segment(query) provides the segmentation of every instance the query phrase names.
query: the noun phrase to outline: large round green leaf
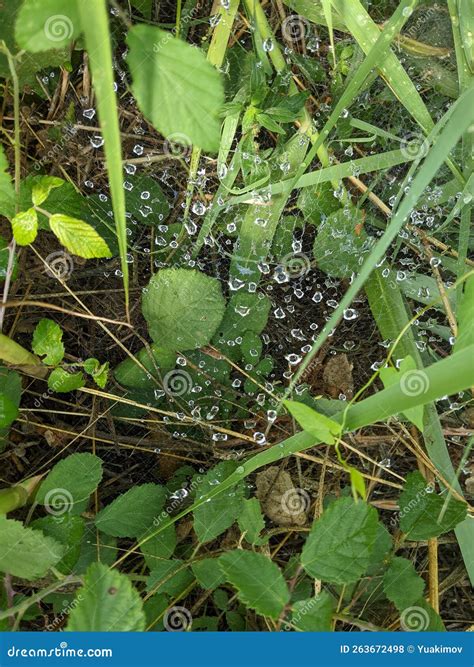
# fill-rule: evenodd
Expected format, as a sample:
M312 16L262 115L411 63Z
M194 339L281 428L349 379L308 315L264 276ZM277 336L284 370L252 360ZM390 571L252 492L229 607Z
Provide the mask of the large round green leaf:
M151 338L163 348L174 350L189 350L204 346L210 341L222 319L225 307L225 301L221 291L219 281L196 270L180 269L163 269L152 277L142 299L143 313L148 323Z

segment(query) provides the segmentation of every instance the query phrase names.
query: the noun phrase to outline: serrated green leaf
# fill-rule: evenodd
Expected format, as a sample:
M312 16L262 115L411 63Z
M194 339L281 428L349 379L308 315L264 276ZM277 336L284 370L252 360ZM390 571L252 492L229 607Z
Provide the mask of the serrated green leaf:
M85 452L73 454L60 461L55 465L41 484L36 496L36 502L43 504L52 515L61 515L67 512L77 514L82 511L82 507L96 489L102 477L102 462L100 458L90 453Z
M312 435L317 439L328 444L334 444L341 431L341 425L333 420L317 412L305 404L294 401L286 400L284 404L292 415L303 429Z
M39 206L46 200L53 189L60 187L65 184L64 180L60 178L49 176L42 176L34 183L32 190L32 201L35 206Z
M416 603L417 600L422 597L425 586L423 579L417 573L411 562L407 559L400 557L394 557L391 562L384 576L383 583L384 592L388 599L395 604L398 609L402 610Z
M436 537L451 530L465 519L468 505L451 497L436 494L418 471L407 474L406 482L399 500L401 530L406 534L408 540L424 540Z
M196 508L194 512L194 529L200 542L204 543L215 539L234 523L240 513L245 489L244 483L242 481L234 487L225 491ZM230 461L223 461L206 473L196 490L196 500L205 495L226 479L236 469L237 463Z
M332 630L332 617L335 611L336 605L334 600L326 591L322 591L318 596L308 599L296 601L293 605L293 611L291 619L291 623L298 631L313 632L328 632Z
M157 130L170 140L182 144L194 144L206 151L217 152L219 147L220 128L219 113L224 100L224 91L220 73L207 61L203 52L198 48L185 43L159 28L143 25L136 25L128 32L127 39L129 50L127 61L132 75L132 90L140 109Z
M102 364L96 358L90 358L85 361L83 365L84 371L92 377L94 381L100 388L104 388L107 382L109 370L109 361Z
M75 603L69 615L69 620L66 631L113 632L136 632L145 630L145 617L141 599L138 592L132 585L126 575L120 573L115 569L110 569L104 565L97 563L90 566L84 578L84 586L79 590Z
M24 527L21 522L8 519L0 514L0 571L29 580L33 580L44 576L62 557L64 551L63 546L54 540L46 536L40 531Z
M59 563L56 564L56 569L65 574L69 574L73 572L74 566L79 557L81 549L81 543L84 532L85 522L83 518L69 514L65 514L61 516L49 516L43 517L34 521L31 527L40 530L47 536L52 538L64 546L64 555Z
M258 544L260 541L260 533L266 525L261 511L259 499L255 498L243 499L242 508L238 518L238 524L240 529L244 535L246 540L251 544Z
M206 590L213 590L225 582L225 576L219 568L218 565L218 559L214 558L205 559L193 562L191 566L192 571L201 587Z
M219 558L219 565L227 580L237 589L239 598L247 607L255 610L258 614L276 619L278 618L289 601L290 595L287 585L280 570L276 564L263 554L242 550L234 550L226 553Z
M220 323L224 313L225 303L218 280L195 270L179 269L162 269L152 277L142 298L142 307L144 316L148 323L150 334L153 340L164 348L174 350L190 350L208 344Z
M34 53L54 49L64 48L81 33L81 28L75 0L24 0L17 17L15 25L15 37L19 45L23 49Z
M32 349L38 356L43 357L42 362L48 365L57 365L62 361L65 352L62 340L63 332L60 326L50 319L44 318L36 325L33 335Z
M333 502L314 523L301 555L301 564L308 574L318 579L337 584L343 584L355 582L365 573L368 566L376 535L378 523L377 513L374 508L362 501L355 502L349 498L342 498Z
M18 245L25 246L33 242L37 236L38 228L38 218L36 210L34 208L30 208L29 210L19 213L12 218L11 222L13 234Z
M59 393L67 393L83 387L85 383L83 374L79 371L74 373L70 373L62 368L56 368L51 373L48 379L48 387L51 391Z
M72 253L78 256L88 259L110 257L111 253L105 241L96 231L93 227L84 221L61 214L54 214L49 219L50 228L64 246Z
M443 621L439 615L424 598L420 597L414 605L408 607L401 612L400 619L401 630L411 632L442 632L446 630Z
M162 560L157 563L147 578L147 591L160 594L165 593L174 596L181 594L193 581L193 576L183 560L176 559L171 560Z
M166 497L166 492L164 488L152 483L148 483L134 487L114 500L97 514L95 521L97 528L106 534L118 537L137 537L142 536L153 528L153 521L162 510Z
M173 525L169 525L164 530L150 538L143 544L141 545L140 549L144 557L146 563L150 570L152 570L156 567L159 560L163 559L167 559L172 556L175 549L177 540L175 526ZM142 541L139 537L138 542ZM143 537L147 536L146 532Z
M75 574L83 574L93 562L99 562L111 566L118 557L117 539L102 533L98 531L93 522L88 522L85 526L80 552L80 556L74 567Z

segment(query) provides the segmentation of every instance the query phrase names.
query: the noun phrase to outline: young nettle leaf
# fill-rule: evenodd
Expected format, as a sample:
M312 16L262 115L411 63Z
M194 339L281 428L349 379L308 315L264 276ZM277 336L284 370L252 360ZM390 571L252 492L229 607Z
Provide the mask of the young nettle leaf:
M95 521L97 528L106 534L118 537L138 537L153 533L153 521L161 513L166 497L166 492L164 488L152 483L148 483L134 487L114 500L97 514Z
M60 187L65 184L64 180L60 178L49 176L43 176L38 179L35 182L32 189L32 201L35 206L39 206L46 200L53 189Z
M19 375L16 371L12 371L0 365L0 428L7 428L15 420L18 415L21 395L21 379Z
M54 516L60 516L66 513L78 514L82 511L90 496L96 489L102 477L102 462L100 458L90 453L85 452L72 454L55 465L41 485L36 496L36 502L44 505L49 513Z
M19 213L12 218L11 222L13 234L18 245L25 246L33 242L37 236L38 228L38 218L36 210L34 208L30 208L29 210Z
M54 214L49 219L50 228L67 250L76 255L87 259L94 258L102 258L111 257L111 253L105 241L96 231L93 227L84 221L61 214Z
M101 364L98 359L90 358L85 361L83 365L84 371L92 377L94 381L100 388L104 388L107 382L109 369L109 361Z
M291 618L291 625L300 631L309 632L328 632L332 630L332 618L336 608L336 603L333 597L323 590L320 594L312 598L298 601L293 604L293 610Z
M380 369L380 377L385 387L388 387L394 384L400 383L402 389L410 395L410 392L420 393L424 391L425 376L424 372L417 369L416 363L411 356L407 356L401 362L397 371L395 368L388 367ZM424 425L423 421L424 417L424 405L419 405L414 407L406 409L403 413L407 419L411 422L421 431L423 431Z
M242 509L238 518L238 523L239 527L246 539L250 544L259 544L261 540L260 535L261 532L265 526L265 522L261 510L259 501L257 498L243 499Z
M17 17L15 28L15 38L21 48L34 53L66 47L73 39L77 38L81 31L80 23L76 4L76 0L24 0Z
M406 535L408 540L424 540L436 537L451 530L466 518L467 508L466 504L449 496L445 493L441 495L436 494L433 489L419 472L412 472L407 475L406 482L399 501L400 517L400 528Z
M232 525L240 514L245 490L245 482L240 482L235 486L222 492L196 508L194 512L194 529L200 542L204 543L215 539ZM196 501L211 492L231 474L232 474L237 466L236 462L228 461L223 461L209 471L201 480L196 490Z
M341 433L341 425L333 420L317 412L305 404L288 400L283 403L299 424L304 430L312 435L319 441L329 444L334 444Z
M60 326L50 319L44 318L37 324L33 334L32 349L38 356L43 357L42 362L48 365L57 365L62 361L65 352L62 340L63 332Z
M213 590L225 582L225 576L218 566L218 559L214 558L209 558L197 561L191 564L191 569L199 584L204 590Z
M384 576L383 583L384 592L388 599L401 611L414 604L421 598L425 587L425 582L417 573L412 563L407 559L400 557L394 557L391 562Z
M318 579L337 584L345 584L357 581L366 571L369 564L377 532L378 522L377 512L374 508L362 501L356 502L349 498L342 498L333 502L314 523L310 534L304 546L301 557L301 563L307 573Z
M52 538L64 546L64 555L60 562L56 564L56 569L65 574L70 574L73 570L76 563L80 555L82 538L84 533L85 523L84 518L68 514L60 516L48 516L35 520L32 524L32 528L39 529L47 536Z
M151 337L158 344L164 348L172 350L190 350L208 344L220 323L225 309L225 302L218 280L195 270L179 269L162 269L152 277L142 299L143 314L148 323Z
M83 387L85 383L84 377L81 371L71 373L61 368L56 368L51 373L48 379L48 388L52 391L58 393L67 393Z
M159 28L143 25L137 25L129 30L127 37L129 52L127 60L132 76L132 91L141 110L159 132L171 141L186 145L194 144L206 151L217 152L219 147L220 129L219 112L224 100L224 89L220 74L207 60L203 52L198 48L185 43Z
M147 591L160 594L165 593L173 596L180 595L192 582L194 578L184 561L177 559L171 560L162 560L157 562L147 578Z
M84 578L84 585L79 591L69 616L67 631L98 632L138 632L145 630L145 615L143 610L142 601L138 592L133 586L126 575L99 563L95 563L90 566Z
M54 539L46 536L39 530L24 527L21 522L8 519L0 514L0 571L29 580L35 580L45 575L52 566L56 565L63 555L64 547Z
M290 593L279 567L269 558L262 554L243 550L234 550L226 553L219 558L219 565L225 576L225 580L229 582L237 589L240 600L248 607L255 610L260 615L278 619L290 599Z

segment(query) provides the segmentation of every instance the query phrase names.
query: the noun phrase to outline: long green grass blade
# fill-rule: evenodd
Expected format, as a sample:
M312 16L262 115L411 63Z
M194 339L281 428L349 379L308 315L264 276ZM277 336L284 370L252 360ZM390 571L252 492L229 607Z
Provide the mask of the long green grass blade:
M121 139L114 83L111 40L110 35L106 0L77 0L95 89L99 117L103 139L113 209L120 255L125 295L125 309L128 320L129 304L129 276L127 260L127 242L125 208L125 200L123 182Z

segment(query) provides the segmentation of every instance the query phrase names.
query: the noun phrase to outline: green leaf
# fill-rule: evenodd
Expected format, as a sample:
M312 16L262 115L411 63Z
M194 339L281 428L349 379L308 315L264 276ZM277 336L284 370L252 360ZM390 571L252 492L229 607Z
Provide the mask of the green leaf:
M422 597L413 605L408 607L401 612L400 617L400 623L402 631L415 632L444 632L446 629L441 618L433 608Z
M212 558L208 558L202 560L196 561L192 563L191 568L200 586L206 590L213 590L225 582L225 575L220 570L218 566L218 559Z
M63 245L72 253L76 255L87 259L96 258L110 257L111 253L106 243L103 239L95 230L92 226L85 222L62 214L54 214L49 219L49 223L52 231Z
M80 574L85 573L89 566L96 561L111 566L118 557L117 539L113 537L99 532L93 522L88 522L85 526L79 558L74 567L75 573Z
M13 234L18 245L25 246L33 242L37 236L38 228L38 217L35 208L30 208L29 210L19 213L12 218L11 222Z
M16 371L12 371L0 365L0 428L8 427L18 416L21 393L21 379L19 375Z
M88 500L90 496L96 489L102 477L102 462L100 458L90 453L85 452L70 455L56 464L42 483L36 495L36 502L43 504L52 515L61 515L67 512L77 514L83 510L83 506Z
M63 554L63 548L61 544L46 536L41 531L25 528L21 522L8 519L0 514L0 571L29 580L35 580L45 575L51 567L55 565L61 558Z
M462 297L459 304L457 312L458 328L458 334L453 349L456 352L470 345L474 345L474 275L469 278L465 281Z
M34 183L32 190L32 201L35 206L39 206L46 200L53 189L60 187L65 184L64 180L60 178L49 176L42 176Z
M363 224L362 212L352 207L338 210L327 217L325 221L321 223L314 244L314 255L318 267L330 276L341 278L346 278L359 271L366 257L372 248L374 241L356 226Z
M150 19L152 11L153 4L153 0L131 0L131 6L141 13L145 18Z
M355 582L365 573L370 561L370 557L377 532L378 521L376 509L361 501L355 502L349 498L343 498L335 501L326 509L320 518L314 523L301 555L301 563L307 573L315 578L335 584L345 584Z
M171 350L165 349L154 343L153 344L138 351L135 355L136 359L144 366L147 372L141 369L135 361L135 360L127 356L114 370L114 376L118 383L126 387L141 388L150 386L150 375L158 379L157 370L161 373L162 377L175 368L176 362L176 353Z
M70 373L62 368L56 368L51 373L48 379L48 387L51 391L59 393L66 393L81 388L85 383L83 374L79 371L74 373Z
M217 152L219 147L220 128L219 113L224 100L224 91L220 74L206 59L205 55L199 48L191 46L156 27L141 25L137 25L128 31L127 40L129 51L127 62L132 75L132 90L140 109L160 133L174 142L185 144L194 144L206 151Z
M296 601L293 605L293 611L291 619L291 623L298 631L313 632L328 632L332 630L332 617L336 607L334 599L324 590L318 596L308 599Z
M102 364L96 358L90 358L85 361L83 365L84 371L92 377L94 381L100 388L104 388L107 382L109 370L109 361Z
M118 497L98 513L95 520L96 527L106 534L118 537L137 537L142 536L153 528L153 521L161 511L165 501L166 493L164 488L152 483L148 483L134 487Z
M234 550L226 553L219 558L219 565L227 580L237 589L239 598L247 607L255 610L258 614L276 619L279 617L290 598L290 593L282 574L277 565L263 554L241 550Z
M136 632L145 630L145 617L140 596L136 589L132 585L126 575L120 573L115 569L110 569L104 565L97 563L91 565L84 578L84 585L79 591L74 605L69 615L69 620L66 630L83 632L87 631L94 632Z
M403 386L407 392L422 390L425 376L424 371L418 369L415 361L412 356L407 356L401 362L398 370L391 368L382 368L380 371L380 376L385 387L400 383L403 391ZM411 422L422 432L424 428L424 409L423 405L419 405L404 410L403 413L407 419Z
M36 325L33 335L32 348L35 353L40 356L45 355L42 361L48 365L57 365L62 361L65 352L62 340L63 332L60 326L50 319L44 318Z
M185 565L184 561L177 559L171 560L163 560L155 564L153 569L147 579L147 591L160 594L165 593L174 596L181 594L192 582L194 578L189 569Z
M205 543L216 538L232 525L240 514L245 488L244 483L240 483L234 487L197 507L194 512L194 529L200 542ZM196 500L204 496L225 480L236 469L237 463L230 461L223 461L207 472L200 482L196 492Z
M384 576L383 583L384 592L388 599L395 604L398 609L402 610L416 603L417 600L422 597L425 586L423 579L417 573L411 562L407 559L400 557L394 557L391 562Z
M22 49L35 53L52 49L57 49L65 47L80 34L81 28L75 0L25 0L20 8L15 25L15 38Z
M259 499L255 498L243 500L242 508L238 518L238 524L240 529L244 535L246 540L251 544L259 544L260 540L260 533L266 525L261 511Z
M308 406L302 403L286 400L284 404L292 415L303 429L305 431L313 435L320 441L330 444L334 444L341 433L341 425L333 420L317 412Z
M34 521L31 526L32 528L39 529L47 536L52 538L64 546L64 555L60 562L56 564L56 569L65 574L69 574L72 572L81 552L81 543L84 532L85 522L82 517L67 514L62 516L49 516L43 517Z
M197 348L208 344L220 323L224 313L225 303L218 280L195 270L179 269L162 269L152 277L142 299L143 314L148 323L150 334L153 340L164 348L183 351Z
M157 561L160 559L166 559L172 556L176 546L176 531L174 525L168 526L161 532L147 540L140 548L140 549L144 556L145 561L150 570L153 570L157 565ZM146 533L141 537L147 537ZM139 537L138 542L142 541Z
M437 494L418 471L407 474L406 482L399 500L401 530L406 534L408 540L424 540L436 537L451 530L466 518L467 508L466 504L451 497Z

